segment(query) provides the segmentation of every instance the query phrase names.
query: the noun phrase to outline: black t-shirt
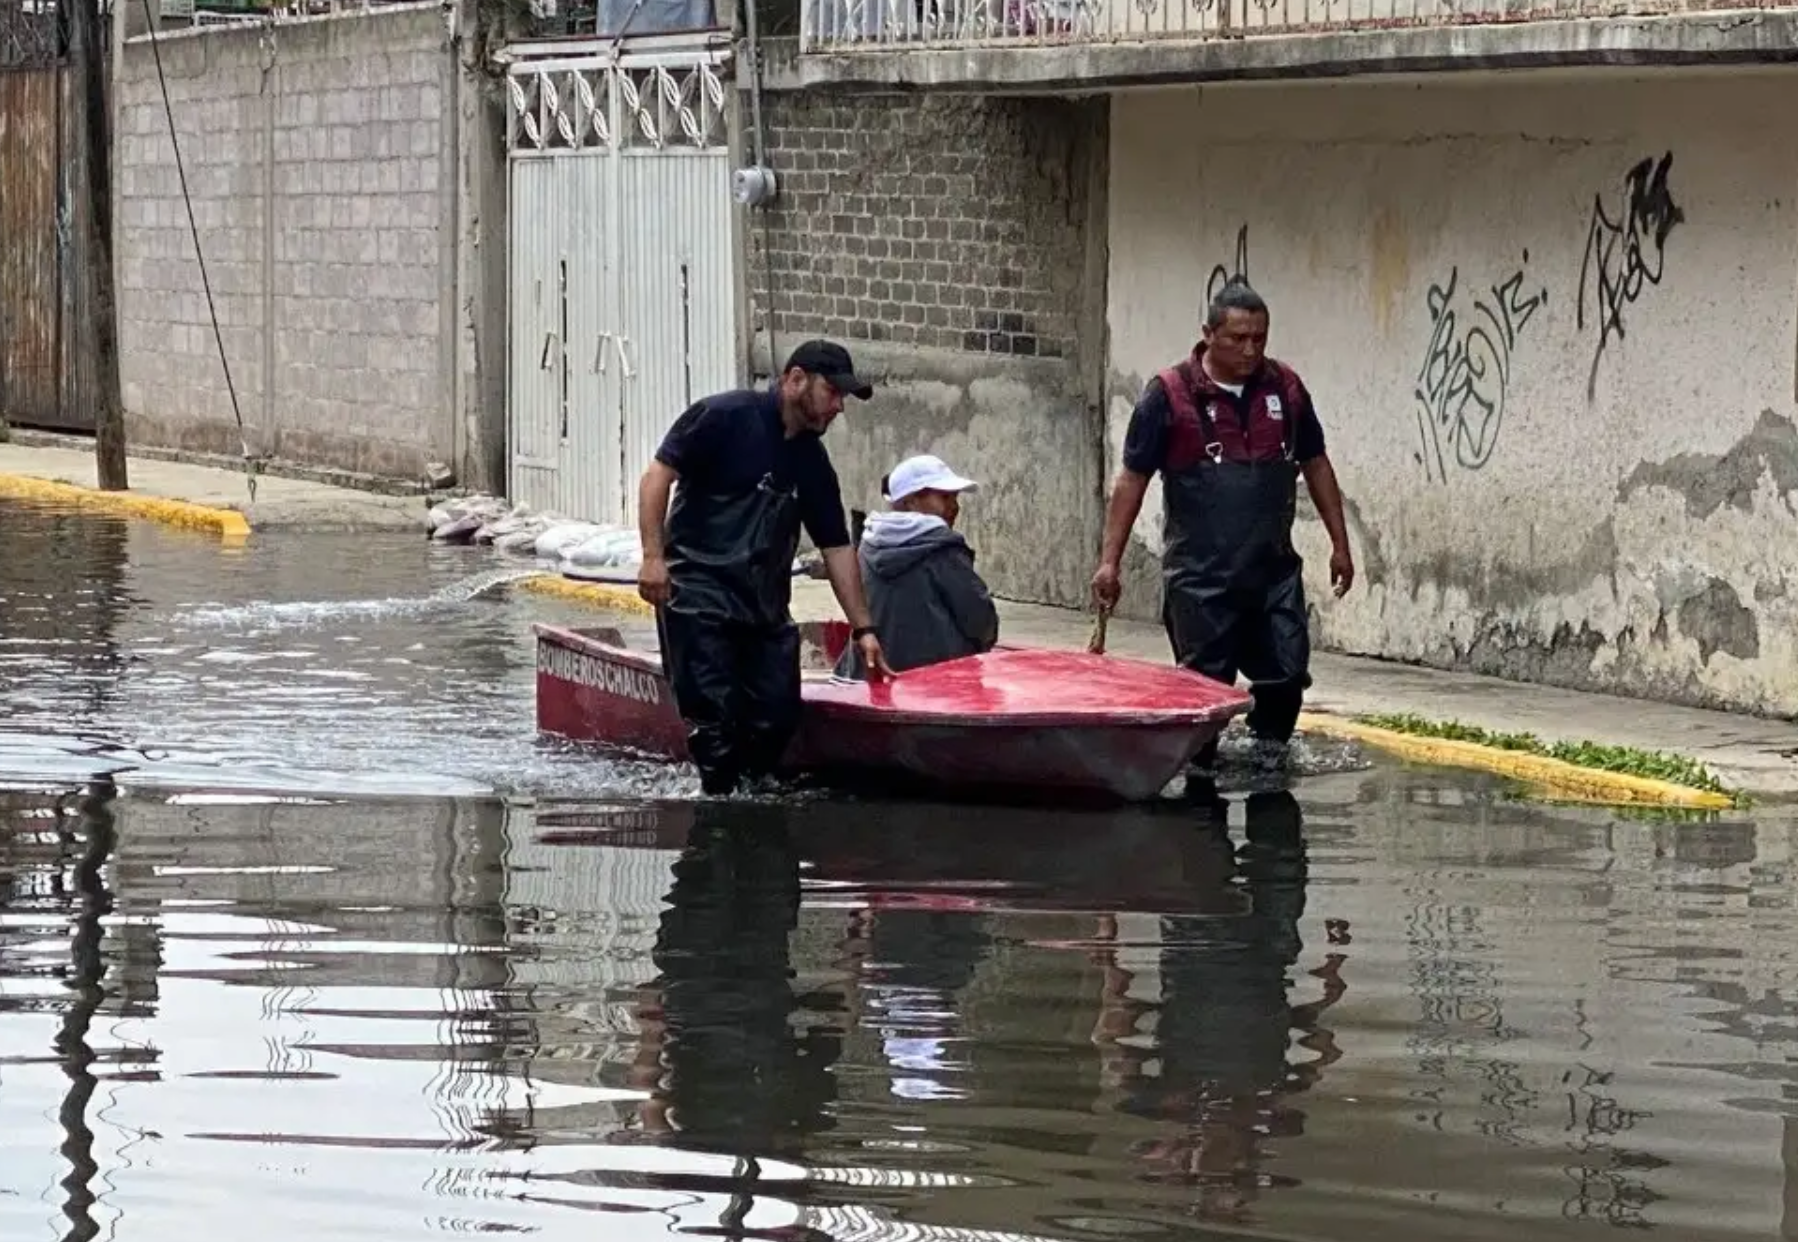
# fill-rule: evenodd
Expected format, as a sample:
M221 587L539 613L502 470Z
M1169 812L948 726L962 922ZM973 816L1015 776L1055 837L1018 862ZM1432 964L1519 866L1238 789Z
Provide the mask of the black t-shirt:
M778 485L795 489L804 530L818 549L845 547L851 543L838 478L820 436L808 432L786 437L776 394L770 390L739 390L703 399L685 410L668 430L655 456L697 492L737 496L754 490L770 474Z

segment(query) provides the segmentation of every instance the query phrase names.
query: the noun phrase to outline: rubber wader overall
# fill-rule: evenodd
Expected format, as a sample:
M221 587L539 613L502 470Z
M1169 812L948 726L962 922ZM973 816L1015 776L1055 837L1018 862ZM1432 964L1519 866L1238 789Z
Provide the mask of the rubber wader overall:
M729 792L743 779L753 780L774 772L797 727L800 703L799 634L790 617L791 567L802 528L797 490L769 473L751 490L740 494L694 491L683 479L669 511L667 555L672 597L657 615L663 658L679 711L687 723L689 750L707 793Z
M1282 455L1268 460L1235 460L1226 455L1215 426L1218 415L1246 418L1248 414L1222 410L1220 402L1194 391L1185 372L1190 363L1160 374L1175 417L1197 420L1205 450L1194 463L1164 473L1164 620L1176 661L1185 668L1231 685L1239 672L1250 680L1255 702L1247 721L1255 737L1287 742L1295 728L1304 690L1312 684L1308 672L1310 650L1301 561L1291 542L1299 469L1293 455L1295 406L1284 423ZM1193 768L1209 770L1217 754L1215 741L1194 757Z

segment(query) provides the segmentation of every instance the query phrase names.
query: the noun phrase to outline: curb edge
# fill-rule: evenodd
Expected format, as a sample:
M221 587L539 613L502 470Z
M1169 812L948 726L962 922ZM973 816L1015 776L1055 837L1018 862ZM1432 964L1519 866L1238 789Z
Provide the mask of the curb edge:
M1660 780L1580 766L1557 759L1465 741L1416 736L1365 724L1326 713L1305 713L1298 724L1302 730L1363 742L1411 761L1482 770L1555 790L1572 792L1585 799L1617 804L1674 806L1698 809L1730 809L1735 803L1726 795Z
M45 479L27 475L0 473L0 495L18 499L57 502L83 508L153 521L166 525L212 532L226 540L242 540L250 535L251 527L244 514L236 509L213 507L186 501L145 495L134 492L111 492L58 480Z
M653 608L639 596L633 586L585 581L570 578L548 571L537 576L518 580L514 585L520 589L540 595L584 603L609 611L647 617L653 615Z

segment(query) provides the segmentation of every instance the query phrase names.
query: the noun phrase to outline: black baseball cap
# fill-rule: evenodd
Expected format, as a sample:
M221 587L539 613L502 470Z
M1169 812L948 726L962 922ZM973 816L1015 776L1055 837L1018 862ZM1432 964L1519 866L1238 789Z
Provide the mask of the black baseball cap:
M864 401L869 400L873 393L873 386L855 374L851 356L844 347L828 340L814 339L803 342L795 348L789 357L782 373L795 368L823 377L842 394L854 396Z

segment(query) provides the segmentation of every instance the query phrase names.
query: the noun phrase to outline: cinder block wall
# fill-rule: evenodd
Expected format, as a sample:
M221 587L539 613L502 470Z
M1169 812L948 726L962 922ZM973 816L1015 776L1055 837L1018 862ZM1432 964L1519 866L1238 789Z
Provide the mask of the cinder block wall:
M777 333L788 334L818 329L841 337L971 353L1056 358L1071 356L1076 331L1085 185L1064 167L1075 138L1066 121L1076 109L1058 101L983 100L964 96L905 100L844 96L786 95L773 112L769 139L784 177L769 256L778 294L774 306Z
M1106 128L1104 101L782 92L764 96L768 158L780 178L780 196L749 227L757 370L766 370L771 349L780 355L814 333L842 339L882 384L873 404L852 407L828 440L851 507L880 509L878 479L907 453L935 451L986 486L963 510L963 523L993 590L1012 598L1071 605L1083 600L1099 533L1103 307L1103 207Z
M228 359L251 450L289 460L396 477L417 476L429 460L454 462L450 284L447 277L453 160L447 119L451 63L439 7L432 5L258 27L167 33L160 37L163 68ZM135 441L235 454L241 447L203 291L151 47L141 39L126 44L118 89L118 252L121 358L128 433Z

